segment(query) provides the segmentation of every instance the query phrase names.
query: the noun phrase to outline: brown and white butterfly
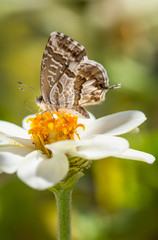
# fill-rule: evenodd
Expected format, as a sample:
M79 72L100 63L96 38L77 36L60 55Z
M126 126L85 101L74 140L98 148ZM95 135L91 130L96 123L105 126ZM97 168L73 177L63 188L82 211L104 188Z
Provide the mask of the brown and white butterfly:
M41 86L42 96L38 97L35 99L38 106L44 110L55 111L66 111L76 116L85 118L89 118L89 113L82 107L86 105L99 103L105 99L105 94L109 88L114 88L118 86L109 87L109 82L106 70L104 68L102 65L94 61L88 59L85 48L83 46L66 35L62 33L56 32L51 33L46 46L43 56L41 68Z

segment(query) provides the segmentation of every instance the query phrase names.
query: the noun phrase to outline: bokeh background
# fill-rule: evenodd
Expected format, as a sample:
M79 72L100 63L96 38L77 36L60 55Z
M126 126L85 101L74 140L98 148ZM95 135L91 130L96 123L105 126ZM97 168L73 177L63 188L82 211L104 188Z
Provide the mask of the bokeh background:
M0 111L1 119L21 125L22 118L31 113L29 109L36 113L37 109L34 101L35 97L33 93L18 91L17 80L25 83L40 91L40 68L42 55L50 32L56 31L63 32L85 46L89 58L100 62L107 70L111 85L121 83L123 88L109 91L106 96L106 101L100 105L86 108L98 117L121 111L134 109L143 111L148 119L141 127L138 135L130 134L126 136L132 148L148 152L158 158L158 31L158 0L149 0L68 0L0 0ZM158 161L151 165L134 161L110 158L103 160L97 161L92 164L91 168L85 171L85 175L77 184L73 195L72 228L73 240L158 240ZM54 197L50 191L35 191L24 184L14 175L0 174L0 240L49 240L56 239L57 224L56 215L56 207Z

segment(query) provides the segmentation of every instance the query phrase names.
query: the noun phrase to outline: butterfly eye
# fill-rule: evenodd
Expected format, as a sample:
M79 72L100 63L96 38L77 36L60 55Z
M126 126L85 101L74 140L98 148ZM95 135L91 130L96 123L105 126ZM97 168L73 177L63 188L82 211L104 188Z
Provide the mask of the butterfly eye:
M104 88L104 85L100 83L99 86L102 88Z
M43 101L43 97L41 96L37 99L41 102Z

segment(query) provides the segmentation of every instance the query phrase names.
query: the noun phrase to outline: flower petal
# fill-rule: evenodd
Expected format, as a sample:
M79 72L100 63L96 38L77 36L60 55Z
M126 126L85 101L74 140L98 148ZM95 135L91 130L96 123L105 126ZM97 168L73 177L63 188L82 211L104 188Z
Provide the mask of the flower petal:
M23 156L24 156L30 152L29 149L20 147L10 146L10 148L7 144L6 147L0 147L0 170L7 173L11 173L9 174L16 172L17 169L20 163L24 158Z
M85 127L86 130L87 126L91 123L95 123L93 122L97 119L93 116L95 115L93 115L89 112L88 111L90 118L88 119L82 118L78 118L78 124L83 124ZM84 133L86 132L84 132L82 127L78 127L77 129L77 133L78 133L81 139L83 138L85 134ZM78 141L79 141L78 137L76 136L75 135L75 140Z
M32 150L36 147L33 145L33 140L31 139L25 139L13 136L11 136L11 137L2 133L0 133L0 145L4 145L9 143L13 143L23 145L23 146L31 148Z
M155 157L153 155L140 151L132 149L127 149L127 150L119 155L115 155L115 157L128 159L141 161L151 164L155 161Z
M11 141L13 140L6 135L2 133L0 133L0 145L8 144L9 141Z
M0 155L2 151L3 152L7 152L20 156L25 156L32 151L32 149L28 147L24 147L16 146L9 144L5 145L1 145L0 148Z
M129 146L129 145L128 141L122 138L118 137L104 135L100 135L92 138L93 139L81 140L79 144L78 142L77 151L77 156L81 156L86 158L88 159L95 160L111 156L113 156L116 154L120 154L126 150Z
M2 133L9 136L13 136L22 138L27 139L29 138L29 136L27 132L27 131L20 127L12 123L11 123L4 121L0 121L0 133Z
M28 147L32 149L33 151L35 148L35 144L34 144L32 139L25 139L17 137L12 137L12 141L16 141L15 142L25 146L26 147Z
M46 145L46 147L52 151L52 152L57 151L64 153L69 153L69 154L75 150L76 146L76 144L74 140L61 140L63 141L58 141L51 144Z
M109 115L98 119L94 121L89 122L89 123L90 124L86 125L86 129L84 132L84 138L88 137L95 134L103 134L105 133L111 135L118 135L126 133L132 130L138 126L146 120L145 114L139 111L132 110L130 111L125 111Z
M47 155L42 154L39 150L31 153L26 156L25 159L20 165L17 172L18 177L24 182L31 187L35 189L42 190L49 188L53 186L60 181L65 177L69 169L69 163L65 154L58 152L53 152L53 157L48 159Z

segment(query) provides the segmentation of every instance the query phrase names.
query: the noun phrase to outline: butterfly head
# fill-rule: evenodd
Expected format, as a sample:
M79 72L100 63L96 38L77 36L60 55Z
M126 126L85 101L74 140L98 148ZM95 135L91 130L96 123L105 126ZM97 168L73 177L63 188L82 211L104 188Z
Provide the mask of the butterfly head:
M36 96L35 100L36 104L40 107L42 107L43 103L44 105L44 100L42 96L40 95L41 96Z

